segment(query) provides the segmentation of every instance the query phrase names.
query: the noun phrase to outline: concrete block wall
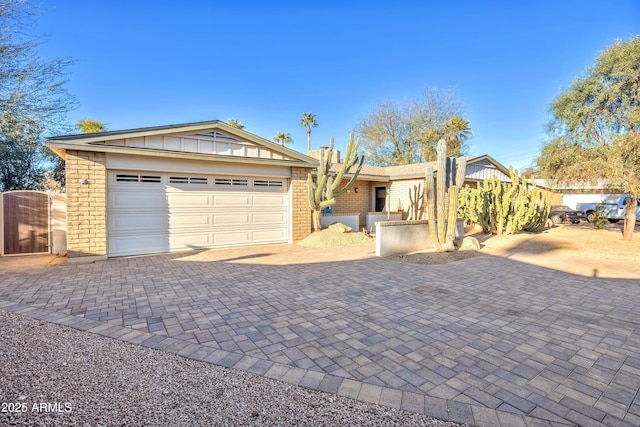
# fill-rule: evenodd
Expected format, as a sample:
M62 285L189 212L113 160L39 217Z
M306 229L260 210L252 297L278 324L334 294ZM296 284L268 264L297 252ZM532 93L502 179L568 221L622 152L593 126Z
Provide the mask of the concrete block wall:
M66 180L67 202L67 251L69 259L85 257L107 257L107 252L107 211L106 200L107 196L106 163L106 153L75 151L66 151ZM84 179L87 184L82 184Z
M292 198L291 202L292 212L292 238L293 242L301 241L311 233L311 209L309 205L307 193L307 178L310 168L291 167L291 190Z

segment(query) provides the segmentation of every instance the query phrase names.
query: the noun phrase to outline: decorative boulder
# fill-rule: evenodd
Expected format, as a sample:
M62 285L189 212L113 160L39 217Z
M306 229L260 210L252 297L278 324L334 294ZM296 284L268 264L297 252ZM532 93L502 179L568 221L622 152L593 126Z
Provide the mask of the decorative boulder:
M461 249L470 249L479 250L481 249L480 245L478 241L475 237L468 236L463 239L461 246Z
M352 228L347 226L344 224L338 222L331 225L327 228L334 231L342 233L347 233L354 232Z

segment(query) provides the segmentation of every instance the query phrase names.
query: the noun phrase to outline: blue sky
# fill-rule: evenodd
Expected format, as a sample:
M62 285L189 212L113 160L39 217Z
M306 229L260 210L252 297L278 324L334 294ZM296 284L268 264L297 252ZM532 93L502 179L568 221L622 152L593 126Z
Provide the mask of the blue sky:
M616 39L625 39L640 32L640 2L635 0L599 1L394 1L253 2L249 1L78 1L44 0L42 5L48 12L39 18L36 31L48 35L42 50L43 57L71 57L77 60L70 72L68 88L78 99L80 107L68 116L73 124L82 117L106 121L110 130L217 119L239 118L251 133L270 139L279 131L290 132L295 142L291 148L306 152L306 130L298 125L303 112L315 112L320 126L312 130L312 148L327 144L333 135L339 148L344 146L350 131L379 101L416 99L427 85L456 91L475 135L471 142L471 154L489 154L507 166L525 167L535 157L544 142L549 103L594 61L595 57Z

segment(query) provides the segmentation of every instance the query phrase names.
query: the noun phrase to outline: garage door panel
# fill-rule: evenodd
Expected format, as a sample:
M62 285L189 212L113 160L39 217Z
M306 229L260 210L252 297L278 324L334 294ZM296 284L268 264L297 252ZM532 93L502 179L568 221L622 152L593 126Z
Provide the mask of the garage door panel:
M213 243L212 242L211 233L195 233L191 234L171 235L170 240L171 250L194 249L210 247Z
M191 207L200 208L208 206L212 206L211 196L209 194L198 192L186 192L184 193L167 193L168 206L173 209L176 208L189 208Z
M254 213L252 216L252 224L260 225L269 224L286 224L286 218L287 214L284 212L276 212L274 213Z
M288 241L290 216L288 186L285 181L283 188L259 187L251 185L255 178L239 179L244 185L203 185L201 176L197 185L191 185L192 178L182 178L189 181L179 186L161 184L169 181L173 175L158 173L158 182L153 184L131 181L110 183L108 190L108 216L109 256L119 256L204 248L241 246L270 243L284 243ZM236 179L208 175L207 183L215 183L217 179L225 182ZM120 173L135 176L135 172L120 172L110 171L111 174Z
M113 234L121 234L125 232L151 230L162 230L167 228L167 217L166 213L156 213L149 213L141 216L139 213L121 213L113 215L109 215L108 219L110 230L113 230Z
M191 213L193 214L170 215L168 223L170 229L182 229L187 228L206 227L212 225L211 215L204 213Z
M228 232L221 232L213 234L214 242L213 240L214 245L223 245L227 246L247 244L251 242L251 233L248 231L232 231Z
M166 197L163 193L149 192L142 192L130 191L114 191L110 192L108 206L110 209L137 208L149 209L166 208Z
M213 206L216 207L233 207L233 208L251 205L251 199L249 195L235 195L219 194L213 196Z
M284 195L254 195L253 198L253 206L281 206L283 207L287 205L287 197Z
M110 236L109 243L109 252L110 256L132 255L143 254L166 252L170 250L168 239L164 236L156 235L146 235L140 234L135 236Z
M213 214L213 224L216 226L245 226L250 224L250 214L227 213L225 214Z

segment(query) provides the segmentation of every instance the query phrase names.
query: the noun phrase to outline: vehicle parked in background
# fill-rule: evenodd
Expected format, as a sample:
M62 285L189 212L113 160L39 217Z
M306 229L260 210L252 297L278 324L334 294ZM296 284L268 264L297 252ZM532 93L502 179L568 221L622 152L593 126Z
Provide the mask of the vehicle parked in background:
M575 208L584 212L588 221L591 222L592 219L597 206L602 205L604 208L606 217L610 222L615 223L625 218L625 209L627 204L631 199L629 195L625 195L620 197L617 203L578 203ZM636 221L640 221L640 204L636 210Z
M586 217L583 211L574 210L569 207L565 205L552 205L549 217L554 224L560 224L564 221L569 221L574 224L578 223L582 220L586 220Z

